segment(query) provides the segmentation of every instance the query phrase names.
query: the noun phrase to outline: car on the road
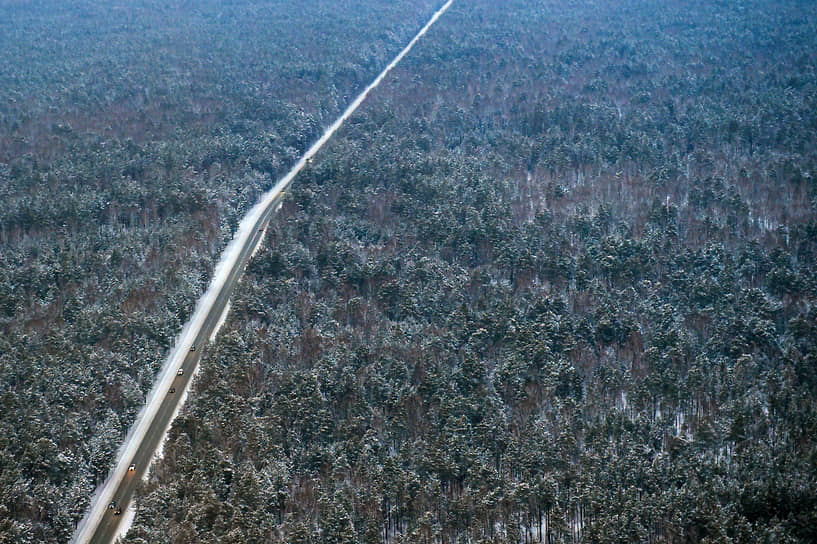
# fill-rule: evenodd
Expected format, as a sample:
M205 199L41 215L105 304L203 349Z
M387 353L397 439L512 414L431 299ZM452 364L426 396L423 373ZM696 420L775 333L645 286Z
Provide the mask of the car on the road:
M176 390L175 387L171 387L169 390L170 395L171 394L175 393Z
M128 472L132 473L135 472L135 463L134 465L133 463L129 465Z
M195 352L196 350L196 346L194 345L192 345L190 350L191 352Z
M114 510L113 513L116 517L117 516L121 515L122 511L121 507L117 506Z
M108 506L108 509L111 510L115 510L117 506L115 501L111 501Z
M177 376L183 376L184 374L184 370L183 368L179 368L177 371Z

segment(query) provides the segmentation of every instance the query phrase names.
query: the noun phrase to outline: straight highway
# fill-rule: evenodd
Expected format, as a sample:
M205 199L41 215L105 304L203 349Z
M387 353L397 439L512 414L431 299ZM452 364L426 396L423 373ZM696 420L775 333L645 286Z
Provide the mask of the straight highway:
M190 385L201 356L220 323L230 298L245 267L261 240L272 213L280 206L283 195L282 191L270 204L254 225L246 243L241 247L235 263L205 316L202 326L194 336L189 347L184 347L185 352L179 364L168 373L172 379L163 381L154 398L158 406L132 457L122 457L119 464L126 468L117 483L105 497L99 497L97 507L101 514L95 527L86 534L77 533L76 542L105 543L113 542L119 534L124 514L130 506L139 482L145 477L153 457L161 444L178 408L184 393Z
M187 391L208 342L217 332L231 296L246 265L261 242L266 228L272 216L280 207L284 192L296 176L363 102L368 95L409 52L418 41L448 9L455 0L447 0L408 44L356 98L274 187L267 192L242 220L234 237L223 253L207 291L202 295L190 320L185 326L158 377L144 407L138 416L119 452L116 464L105 482L97 491L85 516L78 526L72 541L77 544L114 542L122 531L122 524L139 483L146 475L154 456L165 437Z

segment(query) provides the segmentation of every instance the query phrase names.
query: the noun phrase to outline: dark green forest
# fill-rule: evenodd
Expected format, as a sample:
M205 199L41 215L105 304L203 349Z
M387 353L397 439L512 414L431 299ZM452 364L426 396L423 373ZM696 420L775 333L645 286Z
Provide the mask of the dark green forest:
M142 404L154 377L212 273L215 260L243 214L342 110L350 96L366 85L422 25L434 7L428 2L306 2L295 12L284 2L120 2L76 1L0 2L0 208L0 542L68 542L93 493L115 462L115 453Z
M817 7L800 0L699 1L634 0L457 0L295 182L233 299L228 320L202 359L201 373L140 495L127 543L580 543L788 543L817 541ZM0 542L65 542L114 461L115 453L240 217L440 7L431 1L235 2L100 4L89 1L0 3L0 159Z

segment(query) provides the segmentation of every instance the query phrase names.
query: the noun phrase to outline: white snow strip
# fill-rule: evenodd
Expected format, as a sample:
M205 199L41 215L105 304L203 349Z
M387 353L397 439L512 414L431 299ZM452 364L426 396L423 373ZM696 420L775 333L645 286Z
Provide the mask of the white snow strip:
M231 305L229 301L228 301L217 324L214 329L209 338L209 342L212 343L215 339L220 329L223 325L228 315ZM195 366L198 368L198 365Z
M135 514L136 510L135 505L135 501L131 501L128 507L122 514L123 518L119 526L119 531L115 539L115 541L123 538L131 527L135 519Z
M342 125L359 107L371 91L379 85L386 76L410 51L417 42L450 6L454 0L448 0L432 17L409 43L357 97L342 114L306 152L283 178L269 191L263 195L261 199L242 220L232 240L225 249L215 271L210 285L199 301L192 317L183 328L148 397L146 404L140 412L118 452L118 460L105 483L96 490L88 512L79 525L72 541L78 544L88 541L102 518L118 484L126 474L130 462L151 425L165 395L203 325L205 320L236 263L241 251L247 244L263 213L288 186L307 163L327 142Z
M264 239L266 235L266 228L264 228L264 231L260 237L254 248L250 257L250 260L253 259L262 246ZM276 213L281 207L280 201L276 208Z
M149 464L143 476L142 480L147 482L150 475L153 462L163 458L164 446L168 438L168 432L173 421L175 420L185 403L190 391L190 387L185 387L180 393L181 397L171 417L167 426L163 431L163 437L152 456ZM190 384L194 383L196 376L201 372L201 364L196 364L192 371L192 378ZM226 316L226 311L222 317L222 321L219 322L217 329L223 324L223 321ZM119 536L124 536L124 532Z
M149 477L153 463L158 460L162 459L164 452L164 446L168 438L167 434L173 421L175 420L185 403L190 391L190 387L188 386L177 392L181 397L175 408L173 413L167 425L162 434L163 436L151 458L150 462L142 480L147 481ZM200 364L196 364L193 371L193 378L199 373L200 368ZM190 385L195 380L191 379L189 383Z

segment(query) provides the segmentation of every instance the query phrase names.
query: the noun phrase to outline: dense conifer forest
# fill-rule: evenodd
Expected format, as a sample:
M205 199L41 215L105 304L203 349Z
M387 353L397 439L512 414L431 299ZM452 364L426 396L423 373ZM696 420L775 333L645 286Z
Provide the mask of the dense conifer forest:
M212 273L215 260L243 214L339 113L352 95L367 84L425 21L434 6L425 1L372 3L360 0L304 3L295 11L285 2L107 2L75 1L0 2L0 247L0 542L67 542L92 495L112 467L116 451L143 402L156 373Z
M817 4L798 0L699 1L637 0L458 0L298 178L232 301L228 320L202 359L201 373L140 495L127 543L488 543L817 542ZM101 480L169 349L242 215L413 35L439 5L426 1L211 2L101 3L0 2L0 6L0 119L0 542L66 542Z

